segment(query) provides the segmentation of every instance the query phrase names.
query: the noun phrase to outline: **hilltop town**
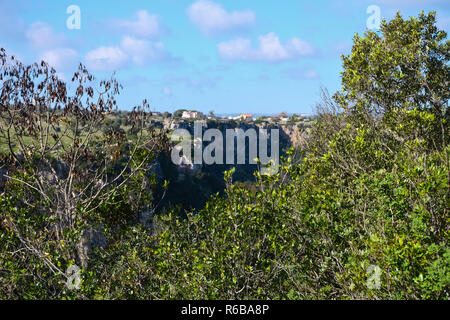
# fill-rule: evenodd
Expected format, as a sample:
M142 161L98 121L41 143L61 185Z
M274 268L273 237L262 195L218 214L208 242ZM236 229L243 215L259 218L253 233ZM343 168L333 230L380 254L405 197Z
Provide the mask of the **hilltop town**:
M233 121L252 123L283 124L308 123L314 120L314 115L304 113L288 115L285 111L277 115L262 115L256 116L250 113L244 113L237 115L215 115L213 111L210 111L208 115L206 115L200 111L180 109L173 113L165 112L152 112L152 117L156 120L161 120L171 118L177 120L212 120L224 122Z

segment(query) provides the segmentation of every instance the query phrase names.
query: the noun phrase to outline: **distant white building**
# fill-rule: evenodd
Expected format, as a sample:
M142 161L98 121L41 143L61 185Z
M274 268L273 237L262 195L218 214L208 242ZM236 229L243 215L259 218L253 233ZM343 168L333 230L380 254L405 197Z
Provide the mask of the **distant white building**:
M251 114L242 114L238 116L240 117L239 118L242 120L253 120L253 115Z
M200 117L201 115L201 113L200 112L192 111L184 111L182 114L182 118L187 119L195 119Z
M255 120L251 114L240 114L239 116L231 117L229 117L229 119L236 120L244 121L247 120Z

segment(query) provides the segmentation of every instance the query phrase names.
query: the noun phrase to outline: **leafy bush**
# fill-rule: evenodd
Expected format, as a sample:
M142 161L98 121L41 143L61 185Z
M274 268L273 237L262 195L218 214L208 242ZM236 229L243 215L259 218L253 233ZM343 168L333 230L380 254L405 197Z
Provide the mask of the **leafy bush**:
M292 150L287 153L277 174L265 176L255 173L255 184L231 183L235 169L225 172L226 196L214 195L201 210L180 217L180 210L172 209L138 224L144 205L152 201L151 187L157 182L141 170L123 185L110 184L103 197L89 207L77 206L75 221L59 235L54 230L55 215L45 213L52 203L31 185L36 177L31 174L39 155L35 152L28 165L15 170L0 198L0 298L179 299L448 299L450 282L449 215L450 174L449 155L449 43L444 32L435 28L435 13L405 20L399 15L390 22L383 21L380 35L370 31L363 38L356 35L351 55L344 57L343 90L329 98L325 92L300 163L294 161ZM75 262L74 248L85 231L87 221L94 228L101 228L107 244L93 249L81 273L82 281L80 290L67 290L64 270ZM153 158L144 149L137 149L136 163ZM5 156L2 160L12 166L14 158ZM130 172L134 172L134 161L130 166Z

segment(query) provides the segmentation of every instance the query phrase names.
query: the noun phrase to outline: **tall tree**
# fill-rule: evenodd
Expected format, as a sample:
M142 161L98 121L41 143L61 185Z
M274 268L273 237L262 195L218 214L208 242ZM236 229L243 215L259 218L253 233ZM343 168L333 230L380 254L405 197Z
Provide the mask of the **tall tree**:
M431 12L427 15L422 12L418 17L412 17L408 20L403 19L399 13L389 22L383 21L379 32L369 31L365 33L365 38L355 34L352 51L349 56L343 56L342 91L338 96L343 103L350 109L362 108L373 112L382 113L397 108L429 110L439 117L448 117L448 107L450 79L449 52L450 42L445 31L439 30L436 26L436 12Z

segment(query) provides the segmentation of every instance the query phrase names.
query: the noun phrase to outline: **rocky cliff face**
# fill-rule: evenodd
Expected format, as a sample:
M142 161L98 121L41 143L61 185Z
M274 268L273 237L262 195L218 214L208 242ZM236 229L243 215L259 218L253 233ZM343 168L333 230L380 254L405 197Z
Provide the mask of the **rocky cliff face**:
M223 176L223 172L234 167L236 171L233 175L233 182L247 183L251 184L255 180L254 173L259 167L254 164L249 164L248 157L248 141L246 141L246 164L235 165L219 164L205 165L207 164L187 164L175 165L172 161L170 155L161 156L154 163L156 169L151 172L158 175L161 180L165 179L170 181L169 188L166 194L162 205L163 207L180 205L187 210L192 209L201 209L212 195L218 193L222 193L225 187ZM245 131L249 129L254 129L258 134L261 129L279 129L279 138L280 156L283 155L283 151L291 146L302 148L306 138L308 129L307 125L301 123L297 124L280 124L258 123L227 121L219 121L201 120L202 130L202 137L207 129L219 129L224 139L224 145L226 145L226 130L230 129L234 130L241 129ZM194 137L194 121L172 121L166 120L151 124L161 128L168 130L169 134L177 129L185 129ZM268 140L268 154L271 154L270 138ZM203 143L203 149L211 143L208 141ZM237 143L233 144L237 149ZM174 145L178 144L174 141Z
M207 129L216 129L220 130L225 140L227 130L235 130L242 129L244 132L250 129L254 129L259 134L260 129L264 129L270 132L270 129L279 129L279 138L280 152L291 146L297 147L301 148L305 142L307 134L307 128L302 124L278 124L237 122L231 121L227 122L208 120L203 120L198 122L200 123L202 128L202 137ZM195 133L194 128L195 125L193 121L167 121L156 123L153 125L163 128L172 132L178 129L186 129L193 137ZM180 179L183 179L185 175L192 175L198 172L203 166L196 164L180 164L176 167L181 177Z
M301 148L305 145L306 140L308 136L308 130L309 126L306 126L294 124L295 125L280 125L280 128L284 133L286 135L292 146L296 147Z
M225 137L226 129L241 129L245 131L249 129L255 129L258 133L260 129L280 129L280 139L295 147L301 146L304 142L307 135L308 126L300 123L292 124L279 124L257 123L251 123L243 122L237 123L233 121L223 122L208 120L201 120L200 122L204 131L208 129L219 129ZM171 131L179 129L186 129L194 136L194 122L190 121L172 121L166 120L163 122L156 123L154 125Z

